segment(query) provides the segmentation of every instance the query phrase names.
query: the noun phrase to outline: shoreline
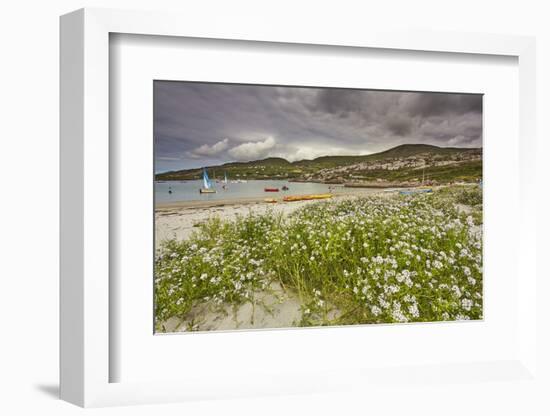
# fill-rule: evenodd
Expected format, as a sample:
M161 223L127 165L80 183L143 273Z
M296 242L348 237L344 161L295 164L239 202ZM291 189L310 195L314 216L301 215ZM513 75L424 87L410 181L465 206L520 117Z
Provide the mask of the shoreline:
M212 217L219 217L225 220L232 220L239 216L251 214L264 214L268 212L287 215L307 205L327 203L336 200L354 199L364 196L389 194L381 190L358 190L353 192L336 194L330 199L282 202L272 203L264 202L265 197L259 198L245 198L229 200L207 201L186 201L160 204L155 207L155 246L158 251L162 242L171 239L175 239L180 241L188 239L197 228L197 226Z
M271 206L295 204L299 202L312 202L310 201L303 201L287 202L283 201L283 196L287 196L282 192L275 195L268 193L261 197L256 197L234 198L215 200L199 200L185 201L163 202L155 204L155 212L167 211L177 209L208 208L230 206L245 206L258 204ZM345 197L354 197L367 196L385 192L388 189L394 188L357 188L352 191L332 194L332 198L326 200L328 201ZM264 199L276 199L277 203L268 203Z
M160 247L162 242L169 239L184 240L189 238L198 225L213 217L217 217L227 220L232 220L239 216L251 214L264 214L268 212L287 215L298 209L311 204L319 204L370 196L389 197L397 193L404 188L391 188L387 189L373 188L357 188L349 192L333 194L333 198L327 199L294 201L284 202L282 193L277 198L277 203L266 202L265 198L274 199L271 194L260 197L237 198L233 199L180 201L165 203L158 203L155 207L155 229L154 237L156 249ZM442 188L440 185L432 189Z

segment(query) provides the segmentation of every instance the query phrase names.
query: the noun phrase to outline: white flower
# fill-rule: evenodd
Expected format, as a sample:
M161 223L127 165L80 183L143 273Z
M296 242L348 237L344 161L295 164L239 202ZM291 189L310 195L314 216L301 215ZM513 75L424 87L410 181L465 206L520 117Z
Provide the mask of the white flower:
M392 317L395 321L400 322L408 322L408 318L404 315L401 309L401 305L399 302L395 301L393 304L392 311Z
M461 292L459 287L457 285L453 285L453 287L451 289L456 297L459 298L462 296L462 292Z
M380 315L382 311L378 306L375 305L371 307L371 312L372 312L374 316L378 316Z
M461 304L462 308L467 311L470 311L473 305L473 301L469 299L465 298L463 300L462 298Z
M416 303L411 305L410 305L408 309L410 314L414 317L417 318L419 317L419 312L417 304Z

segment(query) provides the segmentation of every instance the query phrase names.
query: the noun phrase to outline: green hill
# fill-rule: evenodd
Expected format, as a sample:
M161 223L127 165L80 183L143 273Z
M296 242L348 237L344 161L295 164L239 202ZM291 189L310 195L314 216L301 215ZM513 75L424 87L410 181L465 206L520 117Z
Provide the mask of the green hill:
M216 166L206 167L212 178L220 178L226 173L232 179L277 179L300 180L340 183L352 181L394 180L413 181L423 174L418 169L431 172L433 181L439 176L441 181L464 180L478 180L481 176L481 148L454 148L420 144L404 144L376 154L348 156L324 156L313 159L290 162L282 158L275 157L245 162L231 162ZM201 179L202 168L161 173L156 175L157 180L184 180Z

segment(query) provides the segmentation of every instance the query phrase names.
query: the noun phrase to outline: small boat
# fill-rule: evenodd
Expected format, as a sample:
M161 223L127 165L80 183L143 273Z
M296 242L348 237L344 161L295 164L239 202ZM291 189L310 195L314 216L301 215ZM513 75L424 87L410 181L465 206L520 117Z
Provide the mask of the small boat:
M289 186L288 188L286 185L281 188L283 191L288 191L289 190Z
M400 190L399 193L401 195L411 195L425 193L431 193L434 191L430 188L424 188L420 189L416 189Z
M287 196L283 198L283 201L287 202L291 202L309 200L330 199L334 195L330 194L312 194L310 195L303 195Z
M216 191L212 186L212 184L208 176L206 169L204 167L203 172L203 187L199 191L201 194L206 193L216 193Z
M273 198L267 198L263 200L265 201L263 202L270 203L277 203L277 200Z
M223 190L227 190L228 188L228 186L227 186L229 182L228 181L227 174L228 173L224 172L224 178L222 182L222 188Z
M264 188L264 192L279 192L279 188L266 188L268 187Z

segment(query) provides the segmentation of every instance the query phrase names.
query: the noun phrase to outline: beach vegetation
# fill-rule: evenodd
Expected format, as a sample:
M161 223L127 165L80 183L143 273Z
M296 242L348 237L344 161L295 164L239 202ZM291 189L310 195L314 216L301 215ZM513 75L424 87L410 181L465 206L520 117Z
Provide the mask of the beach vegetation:
M212 308L237 307L253 300L258 294L268 290L275 283L298 299L301 305L301 319L294 322L294 326L312 326L478 320L483 318L482 239L482 192L479 186L454 186L428 193L408 195L382 194L352 199L317 202L303 207L286 216L269 212L260 214L252 213L228 221L216 215L198 225L190 238L183 241L167 240L158 249L155 261L155 300L156 330L163 331L165 320L175 317L184 321L196 306L208 304ZM192 330L200 330L200 323L188 326Z

